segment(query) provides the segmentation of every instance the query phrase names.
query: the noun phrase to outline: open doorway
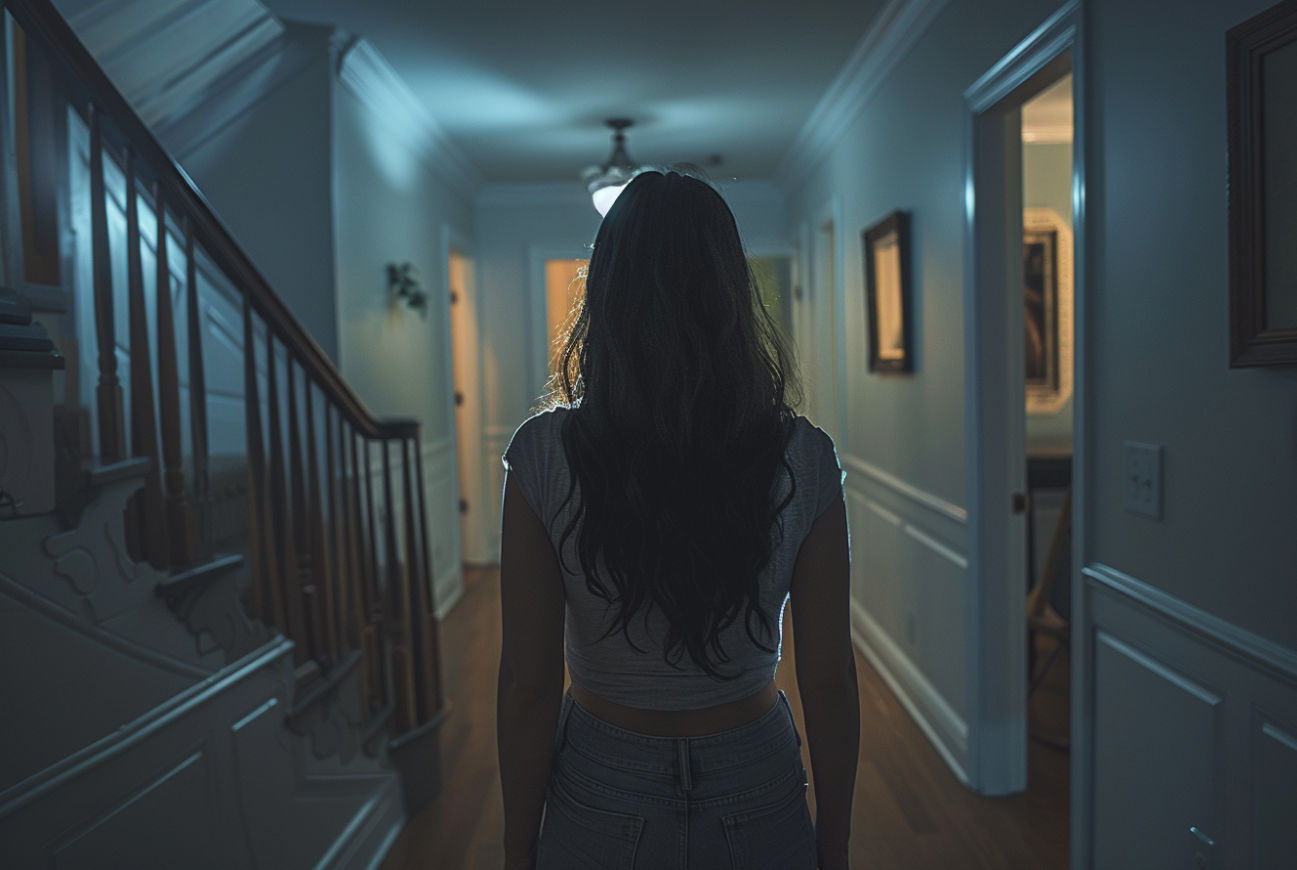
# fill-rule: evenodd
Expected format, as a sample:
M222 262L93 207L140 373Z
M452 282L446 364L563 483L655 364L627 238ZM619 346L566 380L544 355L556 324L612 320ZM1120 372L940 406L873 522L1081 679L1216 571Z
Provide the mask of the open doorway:
M969 112L966 197L969 252L966 288L966 448L969 572L965 619L967 628L968 772L971 786L983 794L1007 794L1028 788L1028 759L1055 770L1054 798L1066 803L1069 787L1067 755L1071 654L1070 609L1064 602L1072 579L1072 516L1081 516L1080 450L1071 433L1084 408L1075 375L1083 371L1078 330L1081 324L1080 234L1073 224L1085 191L1074 98L1078 4L1070 2L964 93Z
M1071 550L1071 487L1073 444L1075 278L1072 215L1073 145L1073 80L1070 72L1025 103L1021 109L1023 223L1025 432L1026 494L1028 669L1028 731L1030 738L1061 753L1068 751L1070 695L1068 647L1070 626Z

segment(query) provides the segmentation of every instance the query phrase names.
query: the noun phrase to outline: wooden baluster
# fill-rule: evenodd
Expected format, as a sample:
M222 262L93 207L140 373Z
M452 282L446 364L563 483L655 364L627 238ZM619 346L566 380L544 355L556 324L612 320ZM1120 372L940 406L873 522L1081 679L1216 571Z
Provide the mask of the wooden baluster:
M335 575L337 579L337 600L339 629L345 640L346 651L362 650L363 664L359 671L360 686L366 717L381 703L375 695L376 684L373 680L373 661L367 645L363 617L365 611L361 594L357 534L358 513L356 509L354 466L351 461L354 454L354 436L350 434L341 410L334 408L337 421L337 441L339 482L337 508L340 523L334 526L339 555Z
M100 460L109 463L125 459L127 454L122 392L117 373L116 342L111 263L107 217L107 197L105 188L103 162L104 158L98 109L92 102L88 107L91 215L92 261L95 320L98 349L99 379L96 389Z
M323 408L325 441L324 454L324 470L327 482L328 513L323 520L328 541L331 546L328 556L330 564L329 578L331 609L328 615L335 653L339 659L356 647L346 635L346 611L344 595L347 573L344 551L345 546L344 511L339 502L342 488L339 476L344 472L335 450L335 434L333 420L336 410L326 395Z
M424 715L429 719L443 710L444 700L440 660L439 627L436 615L435 588L435 576L428 544L428 526L422 462L420 446L417 441L413 444L418 512L418 536L421 545L423 573L420 577L420 587L424 590L425 604L421 617L425 640L426 660L426 683L421 685L430 703Z
M289 481L292 504L292 531L291 542L295 555L298 591L301 601L305 632L304 638L310 659L320 659L323 653L323 644L319 628L320 605L311 558L311 525L308 515L308 499L303 457L302 430L298 415L299 396L296 384L296 365L290 353L286 353L286 390L288 422Z
M412 660L412 677L415 694L415 714L418 725L424 723L435 713L432 680L428 667L429 653L427 645L425 619L427 591L415 514L416 490L421 489L419 480L414 477L414 467L410 453L411 439L401 438L401 471L405 532L405 585L408 604L404 618L409 627L410 649Z
M142 490L133 497L138 519L137 539L143 559L159 570L169 565L166 520L161 483L161 471L153 390L151 352L144 290L134 151L128 147L125 153L125 197L130 349L131 411L131 447L133 456L150 458L152 464L145 476Z
M189 566L194 558L193 536L190 507L187 497L183 464L179 378L168 250L165 204L160 182L153 187L157 226L156 263L159 404L166 497L166 524L169 535L169 564L179 567Z
M328 542L324 519L324 509L317 440L317 435L313 396L314 386L304 369L303 374L305 432L307 449L305 474L308 493L307 513L309 558L314 601L313 626L318 646L317 655L325 656L331 664L340 661L332 611L333 606L331 564L328 555Z
M211 529L208 436L207 425L207 398L203 352L203 315L200 305L197 280L196 255L192 227L188 218L184 221L186 268L188 361L194 502L190 517L191 560L206 559L212 555L212 533ZM253 361L252 397L256 397L255 360L255 346L250 332L245 334L245 359ZM256 440L259 456L261 440L259 418ZM250 320L244 326L250 328Z
M388 606L386 610L389 619L388 627L392 640L391 656L395 690L394 730L399 734L417 728L418 722L415 682L412 664L411 609L408 572L402 570L402 560L397 541L397 520L394 504L389 442L385 440L381 442L385 521L384 526L384 543Z
M253 587L252 594L253 615L283 632L285 623L276 563L273 525L270 521L266 459L262 438L261 410L256 359L256 337L250 300L245 296L243 303L245 416L247 435L247 452L250 566ZM195 466L200 461L195 447ZM191 313L194 308L194 299L191 294ZM194 388L191 369L191 393ZM190 265L193 263L191 247ZM189 279L193 287L192 273Z
M358 648L362 650L364 665L364 682L366 689L367 715L382 705L380 673L378 663L376 642L369 621L373 609L364 584L366 574L361 504L361 485L357 455L357 437L351 426L341 419L340 413L339 430L348 473L344 479L347 519L348 580L346 590L350 618L349 624Z
M311 658L303 611L300 579L297 573L292 517L289 504L289 485L284 466L284 450L277 380L277 363L272 324L266 322L267 383L269 426L269 471L267 480L272 534L275 546L271 556L275 560L284 612L284 622L279 625L281 631L296 642L294 653L297 664L302 664ZM286 360L291 377L292 359L286 353Z
M374 650L373 660L376 668L376 685L381 687L381 698L384 704L391 703L394 698L394 685L391 671L390 644L385 628L384 615L387 611L387 599L382 589L379 570L377 518L373 494L372 468L368 438L361 435L359 455L364 486L362 502L364 509L364 552L368 562L363 574L364 587L368 598L368 608L366 613L367 631L371 633Z

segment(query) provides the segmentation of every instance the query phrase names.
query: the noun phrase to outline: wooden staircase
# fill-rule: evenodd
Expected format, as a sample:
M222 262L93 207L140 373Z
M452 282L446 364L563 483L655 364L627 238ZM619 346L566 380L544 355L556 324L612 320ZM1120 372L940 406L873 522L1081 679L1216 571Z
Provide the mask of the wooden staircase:
M5 0L8 56L3 67L14 105L5 107L5 269L16 291L7 295L14 310L32 307L64 354L0 349L0 409L19 408L0 420L0 496L9 480L45 480L53 510L31 498L0 507L0 841L4 867L375 867L411 809L436 788L436 729L444 714L417 420L376 420L280 300L204 200L47 0ZM229 432L235 418L243 443L212 450L212 432ZM86 177L78 181L75 140L84 132ZM30 436L33 431L52 431L53 449ZM234 353L241 371L211 364ZM48 391L48 402L32 402L32 389Z

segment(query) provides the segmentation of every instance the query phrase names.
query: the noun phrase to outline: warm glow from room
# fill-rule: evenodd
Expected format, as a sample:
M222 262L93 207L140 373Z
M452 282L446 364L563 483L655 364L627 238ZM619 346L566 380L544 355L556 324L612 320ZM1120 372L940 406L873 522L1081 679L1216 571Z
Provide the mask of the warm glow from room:
M577 304L584 292L587 259L555 259L546 261L545 274L547 317L547 332L550 347L548 371L551 376L556 372L567 331L575 321Z

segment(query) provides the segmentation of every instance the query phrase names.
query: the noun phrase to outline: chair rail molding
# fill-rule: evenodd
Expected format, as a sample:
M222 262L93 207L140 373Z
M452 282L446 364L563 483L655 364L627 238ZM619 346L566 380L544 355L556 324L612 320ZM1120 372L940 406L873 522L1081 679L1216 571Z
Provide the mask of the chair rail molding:
M835 145L884 81L922 36L946 4L946 0L890 0L866 32L799 132L792 146L779 163L773 176L776 184L787 193L800 185Z
M850 453L842 453L841 461L851 470L855 470L909 500L944 516L961 524L966 524L968 520L968 513L967 509L931 493Z
M357 98L397 132L409 147L460 195L471 200L482 185L482 175L464 152L449 138L441 126L381 53L363 37L352 37L338 52L337 70L339 79Z
M1204 639L1222 651L1241 657L1253 666L1297 686L1297 651L1271 641L1228 622L1154 586L1101 563L1092 563L1081 570L1090 584L1118 593L1182 629L1186 629Z
M1085 685L1073 687L1092 696L1090 716L1081 729L1073 728L1072 776L1091 800L1091 815L1072 825L1072 837L1086 844L1083 867L1115 866L1128 857L1143 866L1169 866L1184 849L1187 828L1204 832L1211 862L1243 867L1297 867L1297 845L1290 812L1297 765L1297 651L1253 633L1108 565L1092 562L1081 568L1077 591L1088 607L1090 644L1081 646L1074 633L1074 668L1090 676Z

